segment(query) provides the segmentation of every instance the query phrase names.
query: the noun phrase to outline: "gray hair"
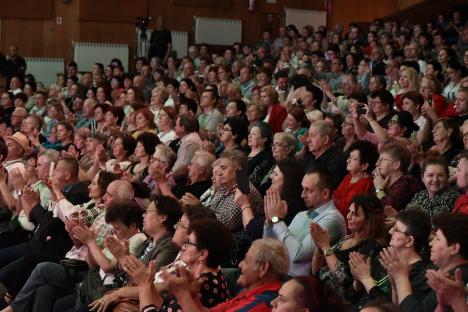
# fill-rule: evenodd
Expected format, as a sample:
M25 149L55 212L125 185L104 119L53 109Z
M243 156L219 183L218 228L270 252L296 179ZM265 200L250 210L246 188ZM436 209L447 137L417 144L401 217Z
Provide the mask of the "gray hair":
M58 151L50 149L47 149L39 154L39 157L44 157L48 160L49 164L50 162L54 162L57 163L60 159L60 154Z
M203 167L208 176L211 176L212 170L212 165L216 158L213 154L203 150L199 150L194 153L192 160L193 161L202 167Z
M328 122L324 120L318 120L314 122L313 122L310 127L312 127L316 128L321 136L328 136L331 141L333 141L335 133L335 130L332 125Z
M287 274L289 270L289 258L288 253L283 243L277 239L269 238L262 238L254 241L251 246L256 247L256 251L254 257L257 263L269 262L269 272L278 275L283 276Z
M247 156L242 152L238 150L233 150L231 151L226 151L221 154L220 159L223 158L227 159L232 162L232 164L236 167L241 168L245 168L247 165Z
M134 190L132 185L129 181L125 180L115 180L108 185L114 184L118 191L117 193L118 195L118 200L130 200L130 201L134 199Z
M274 135L274 137L282 142L282 144L285 144L285 148L287 149L287 153L289 157L294 157L295 154L297 149L297 141L295 137L291 133L283 132L279 132Z
M173 167L174 163L176 162L177 156L173 150L168 146L163 144L160 144L156 146L156 151L160 150L160 152L163 159L161 160L169 165L169 169Z
M167 88L162 86L158 86L152 90L152 93L154 93L158 92L163 102L165 102L169 97L169 92Z

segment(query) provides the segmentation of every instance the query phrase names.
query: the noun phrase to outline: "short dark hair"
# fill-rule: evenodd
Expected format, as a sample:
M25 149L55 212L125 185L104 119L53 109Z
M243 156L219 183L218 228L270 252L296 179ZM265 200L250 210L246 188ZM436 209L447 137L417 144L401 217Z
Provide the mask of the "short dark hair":
M111 106L107 104L100 103L96 105L94 109L96 110L97 108L101 108L101 110L102 110L104 114L109 110Z
M306 175L317 174L319 177L319 185L320 189L324 190L325 189L329 189L331 193L334 188L333 179L331 174L328 170L324 168L319 167L313 169L306 172Z
M229 125L231 128L231 133L236 136L235 140L236 144L241 144L241 143L247 136L247 126L246 124L241 118L237 117L227 117L224 122L223 125Z
M292 158L286 158L278 161L277 165L284 177L283 185L281 195L282 200L291 199L297 200L301 198L302 188L302 180L305 174L304 166L302 162L296 159Z
M460 254L463 259L468 259L468 240L465 238L468 237L468 215L459 214L443 213L433 218L433 223L437 229L441 231L445 237L449 246L450 245L457 243L460 245Z
M391 110L393 109L394 99L393 95L387 90L383 89L384 90L379 90L375 91L371 94L371 98L373 99L378 97L382 102L384 104Z
M194 114L196 114L198 109L198 105L196 101L192 99L182 95L180 97L180 105L186 105L188 109L189 110Z
M0 137L0 155L1 155L4 157L0 160L4 162L8 155L8 149L6 145L6 143L3 137Z
M111 183L119 178L113 173L106 171L100 171L98 174L98 179L97 183L99 188L100 194L102 196L104 196L110 183Z
M154 154L157 145L161 143L159 138L156 134L149 132L143 132L136 139L137 143L141 143L143 146L146 153L150 155L150 156Z
M121 221L125 226L130 227L133 223L141 230L143 223L143 211L139 205L135 201L127 200L114 200L109 206L106 210L105 217L105 222L109 223L117 221Z
M156 208L159 215L163 215L167 217L163 223L168 231L172 232L174 229L174 225L178 222L182 215L182 211L181 206L178 200L174 198L167 196L161 195L159 196L155 196L151 198L151 202L153 202Z
M410 164L411 164L411 154L409 150L404 146L400 145L402 144L392 142L385 145L384 145L380 151L380 154L387 153L395 160L400 162L400 168L401 172L406 173Z
M126 133L121 133L115 137L115 140L119 138L123 141L122 142L124 149L126 152L126 156L129 156L133 154L136 147L136 140L130 135Z
M440 166L444 168L444 172L446 173L447 177L449 177L449 167L447 162L443 157L439 156L430 156L425 159L422 165L421 172L423 176L425 172L426 171L428 166L432 165L436 165Z
M377 148L374 144L368 141L362 140L364 141L357 141L352 144L349 149L350 153L351 152L355 150L359 151L360 156L360 163L363 164L367 163L368 165L366 172L370 174L371 173L372 173L375 168L377 160L379 156Z
M78 161L73 158L69 157L67 158L63 158L58 161L60 161L64 162L67 168L68 173L69 173L72 178L76 179L78 178L79 170L79 166Z
M198 132L199 130L199 124L197 119L195 116L188 114L183 114L179 116L179 124L184 127L185 132L187 133Z
M348 99L352 99L356 100L360 103L367 103L367 97L365 93L363 92L352 92L348 97Z
M196 204L198 205L187 205L183 207L183 213L187 218L190 222L201 219L216 219L216 216L213 210L210 209L201 204Z
M418 209L409 208L399 212L395 219L407 226L406 234L413 237L414 241L414 247L415 251L419 253L423 247L427 244L428 238L431 232L431 219L428 214Z
M218 268L221 263L225 260L231 249L233 239L230 229L225 225L215 219L201 219L190 222L188 233L194 233L196 237L196 243L200 249L205 249L208 251L208 255L206 263L209 268Z
M117 124L120 125L121 125L122 121L124 120L125 116L124 110L119 106L110 106L107 111L108 111L117 118Z

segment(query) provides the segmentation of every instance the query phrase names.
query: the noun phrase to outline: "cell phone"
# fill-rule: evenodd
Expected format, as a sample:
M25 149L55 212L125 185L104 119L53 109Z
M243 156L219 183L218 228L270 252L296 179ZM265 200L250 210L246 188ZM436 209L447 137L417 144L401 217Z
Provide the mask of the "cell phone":
M249 179L248 173L246 168L241 168L236 171L236 176L237 186L242 193L246 195L250 194Z
M53 173L55 169L55 164L56 166L55 162L51 161L53 162L50 162L49 173L49 177L50 179L53 175Z
M428 99L428 103L431 107L433 104L433 94L429 94Z
M360 115L364 115L366 114L366 110L364 104L359 104L356 109L357 114Z

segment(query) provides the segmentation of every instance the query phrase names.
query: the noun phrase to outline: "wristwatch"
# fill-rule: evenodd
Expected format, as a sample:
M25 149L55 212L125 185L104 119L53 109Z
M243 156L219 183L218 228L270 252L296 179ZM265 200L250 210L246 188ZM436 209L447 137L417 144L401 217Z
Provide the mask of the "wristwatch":
M278 216L274 216L271 218L271 222L274 224L279 222L282 221Z
M334 249L332 248L327 248L324 252L325 257L328 257L334 254Z

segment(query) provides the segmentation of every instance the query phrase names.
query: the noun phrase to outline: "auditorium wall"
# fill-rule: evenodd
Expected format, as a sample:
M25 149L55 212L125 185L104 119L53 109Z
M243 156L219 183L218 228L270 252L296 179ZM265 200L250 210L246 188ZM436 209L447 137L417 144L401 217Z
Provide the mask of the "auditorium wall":
M375 0L328 0L328 8L323 0L312 1L296 0L256 0L253 12L248 11L249 0L117 0L16 0L14 1L0 1L0 50L5 53L9 45L17 45L21 55L40 57L61 57L72 60L72 42L96 42L127 43L133 46L135 38L135 29L134 25L136 16L165 16L165 25L172 30L194 32L194 16L234 18L243 20L243 41L251 43L256 41L262 29L267 27L276 30L282 21L284 7L309 9L310 10L328 10L330 26L340 22L346 26L352 20L369 21L376 17L381 17L398 10L398 0L380 0L377 7ZM351 5L353 1L359 5ZM2 3L9 3L2 7Z

